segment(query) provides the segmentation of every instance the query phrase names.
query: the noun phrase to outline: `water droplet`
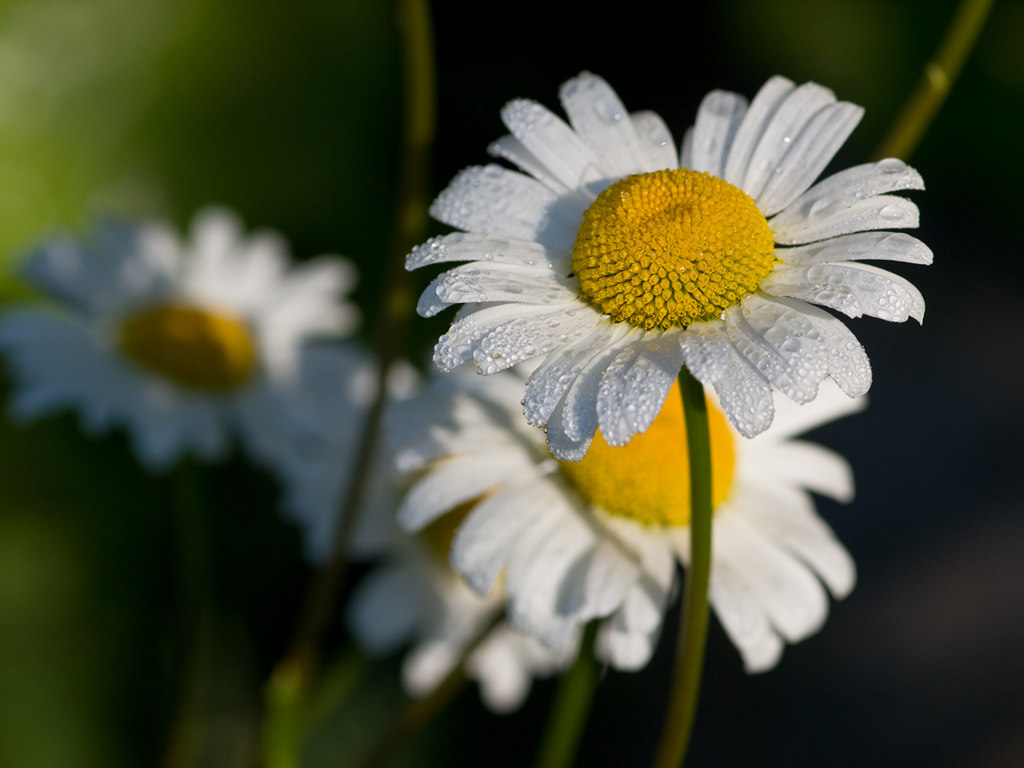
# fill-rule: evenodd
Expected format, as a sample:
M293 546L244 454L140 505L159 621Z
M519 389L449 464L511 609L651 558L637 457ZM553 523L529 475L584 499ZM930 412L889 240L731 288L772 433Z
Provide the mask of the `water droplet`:
M887 205L879 211L879 217L891 221L897 221L904 218L904 213L903 209L895 205Z
M878 162L876 166L879 171L887 174L896 173L900 173L907 169L907 165L903 161L896 158L887 158Z

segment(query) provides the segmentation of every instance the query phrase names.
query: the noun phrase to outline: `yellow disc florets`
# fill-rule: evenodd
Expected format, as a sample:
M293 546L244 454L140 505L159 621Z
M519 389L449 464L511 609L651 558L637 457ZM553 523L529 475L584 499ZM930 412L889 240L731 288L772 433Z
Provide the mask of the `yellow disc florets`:
M559 462L562 473L584 499L612 514L627 517L648 525L685 526L690 520L690 477L684 417L678 384L669 393L661 412L647 431L637 435L625 446L611 448L598 431L588 452L580 462ZM736 460L734 435L723 413L713 403L708 402L708 415L712 456L712 501L714 509L728 497L733 479Z
M249 330L241 319L232 315L184 305L167 304L145 309L129 316L121 325L119 341L122 351L135 362L155 373L185 388L213 391L230 391L242 385L252 374L256 361L254 346Z
M686 327L697 321L713 318L754 290L775 264L774 240L766 220L747 193L716 177L684 168L630 176L606 188L586 211L573 249L572 265L584 297L615 320L646 328Z

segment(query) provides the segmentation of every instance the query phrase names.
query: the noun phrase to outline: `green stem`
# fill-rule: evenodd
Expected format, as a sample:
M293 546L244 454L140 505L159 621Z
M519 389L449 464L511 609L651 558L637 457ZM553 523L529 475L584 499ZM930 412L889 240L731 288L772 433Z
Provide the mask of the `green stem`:
M993 4L993 0L962 0L946 33L935 55L925 66L921 77L909 101L875 153L875 159L894 157L909 159L945 99L975 43Z
M596 633L597 622L592 622L587 628L581 641L579 652L573 666L561 677L538 755L537 768L568 768L573 764L591 705L598 678L598 666L593 655L593 644Z
M423 237L427 227L428 168L435 123L434 55L430 15L427 0L398 0L397 21L404 53L403 70L405 89L401 171L390 255L384 283L387 293L377 306L375 349L378 368L376 396L370 408L356 465L350 470L352 480L342 506L332 557L310 588L290 649L271 674L267 694L267 721L264 745L266 756L276 756L271 768L290 768L295 765L307 700L319 669L323 641L335 613L337 600L349 573L348 545L366 490L366 483L378 445L380 423L387 397L386 377L402 348L409 319L415 306L410 279L404 267L406 253ZM286 737L291 743L281 744L278 737Z
M687 576L672 686L659 748L654 764L655 768L677 768L683 763L692 732L701 678L709 615L708 591L712 554L712 496L711 451L706 402L702 386L684 367L678 377L683 404L690 469L691 514L690 527L690 565Z
M409 701L357 762L353 764L353 768L381 768L398 756L419 733L435 718L463 687L468 680L465 670L466 662L499 623L504 620L504 615L500 613L483 627L463 651L459 661L440 684L424 697Z

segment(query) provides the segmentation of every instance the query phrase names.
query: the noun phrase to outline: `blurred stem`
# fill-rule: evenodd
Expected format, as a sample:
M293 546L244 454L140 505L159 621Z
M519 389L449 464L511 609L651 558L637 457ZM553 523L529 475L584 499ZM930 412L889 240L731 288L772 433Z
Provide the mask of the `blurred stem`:
M499 613L483 626L463 651L458 662L441 682L427 696L409 701L405 706L356 763L352 764L352 768L382 768L399 755L420 732L435 718L463 687L468 680L465 669L468 660L496 626L504 620L504 613Z
M691 514L690 527L690 565L687 575L672 685L658 752L654 764L655 768L677 768L683 763L692 732L701 678L709 615L708 592L712 554L712 495L711 452L706 401L702 385L684 367L678 377L683 404L690 469Z
M174 619L182 657L178 676L177 707L167 749L162 762L163 768L187 768L239 765L245 760L251 734L245 733L245 717L232 701L226 701L223 695L225 688L237 689L236 679L244 675L239 657L226 665L223 660L229 639L223 633L216 612L214 595L213 526L203 466L186 456L178 463L172 478L178 591ZM222 726L231 720L231 728Z
M962 0L946 33L935 55L925 66L921 77L910 99L875 153L875 160L890 157L909 159L947 96L976 40L993 5L993 0Z
M287 679L272 679L267 691L267 710L276 716L268 717L263 736L264 764L268 768L300 765L300 753L305 736L321 725L340 703L346 700L364 677L370 661L357 649L351 648L348 652L325 669L314 698L295 696L294 681ZM287 675L289 670L279 667L273 675ZM273 697L284 697L277 700Z
M435 123L434 55L430 16L427 0L398 0L396 20L402 42L405 89L401 165L392 242L384 284L387 295L379 303L373 327L376 331L375 346L378 376L375 400L369 410L357 463L351 470L351 481L341 512L332 558L311 586L291 648L271 675L267 695L266 757L277 756L279 761L267 764L272 768L294 767L301 734L299 724L302 719L302 702L308 697L319 668L322 645L336 611L338 598L349 572L348 544L366 491L366 483L377 448L381 415L385 407L387 373L401 352L410 316L414 308L411 281L404 267L405 256L423 236L427 226L428 170ZM276 740L287 737L292 743L286 745Z
M568 768L573 764L591 706L594 692L598 679L598 666L594 657L593 648L597 625L596 620L588 625L582 639L577 657L572 667L561 676L538 755L537 768Z

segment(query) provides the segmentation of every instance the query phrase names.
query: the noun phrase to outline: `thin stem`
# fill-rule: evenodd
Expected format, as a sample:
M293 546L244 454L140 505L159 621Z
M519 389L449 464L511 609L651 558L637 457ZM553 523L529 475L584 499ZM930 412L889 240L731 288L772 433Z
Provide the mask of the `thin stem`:
M485 625L465 648L458 662L439 685L424 697L409 701L352 768L381 768L398 756L419 733L435 718L463 687L468 680L465 670L466 662L499 623L504 620L504 615L500 613Z
M593 654L593 646L597 623L593 621L587 628L582 639L577 657L573 665L560 679L538 755L537 768L568 768L573 764L593 699L593 695L598 679L598 666Z
M322 646L349 570L348 543L366 492L366 483L378 444L380 422L386 401L388 372L402 350L409 318L415 305L409 276L404 267L405 256L426 231L429 157L435 126L434 58L431 23L427 0L398 0L397 21L402 42L405 97L401 153L402 158L392 242L385 283L387 294L377 305L375 349L378 368L375 399L370 408L356 465L350 469L352 480L342 506L332 557L311 587L290 649L274 670L268 683L266 754L277 756L274 765L286 768L294 765L304 717L302 703L307 698L319 668ZM277 742L275 735L287 737L289 744Z
M711 454L706 402L702 386L684 367L679 377L686 429L690 469L691 508L690 531L690 565L687 576L672 686L659 748L654 764L655 768L677 768L683 763L692 732L701 678L709 615L708 593L712 550L712 523Z
M366 481L378 441L380 420L386 401L386 381L389 369L400 353L412 307L410 280L404 266L404 257L426 229L429 152L434 132L434 78L432 32L426 0L402 0L397 4L398 25L403 39L405 90L405 112L401 167L391 256L385 281L388 294L378 305L378 315L374 324L377 333L375 346L378 369L376 396L368 414L360 452L344 504L331 560L312 587L291 651L282 663L279 678L290 686L304 686L314 677L319 663L320 645L334 612L337 597L345 581L349 565L347 545L366 491Z
M993 0L962 0L945 35L935 55L925 66L920 79L909 101L875 153L876 159L895 157L906 159L910 157L948 94L976 40L993 5Z

